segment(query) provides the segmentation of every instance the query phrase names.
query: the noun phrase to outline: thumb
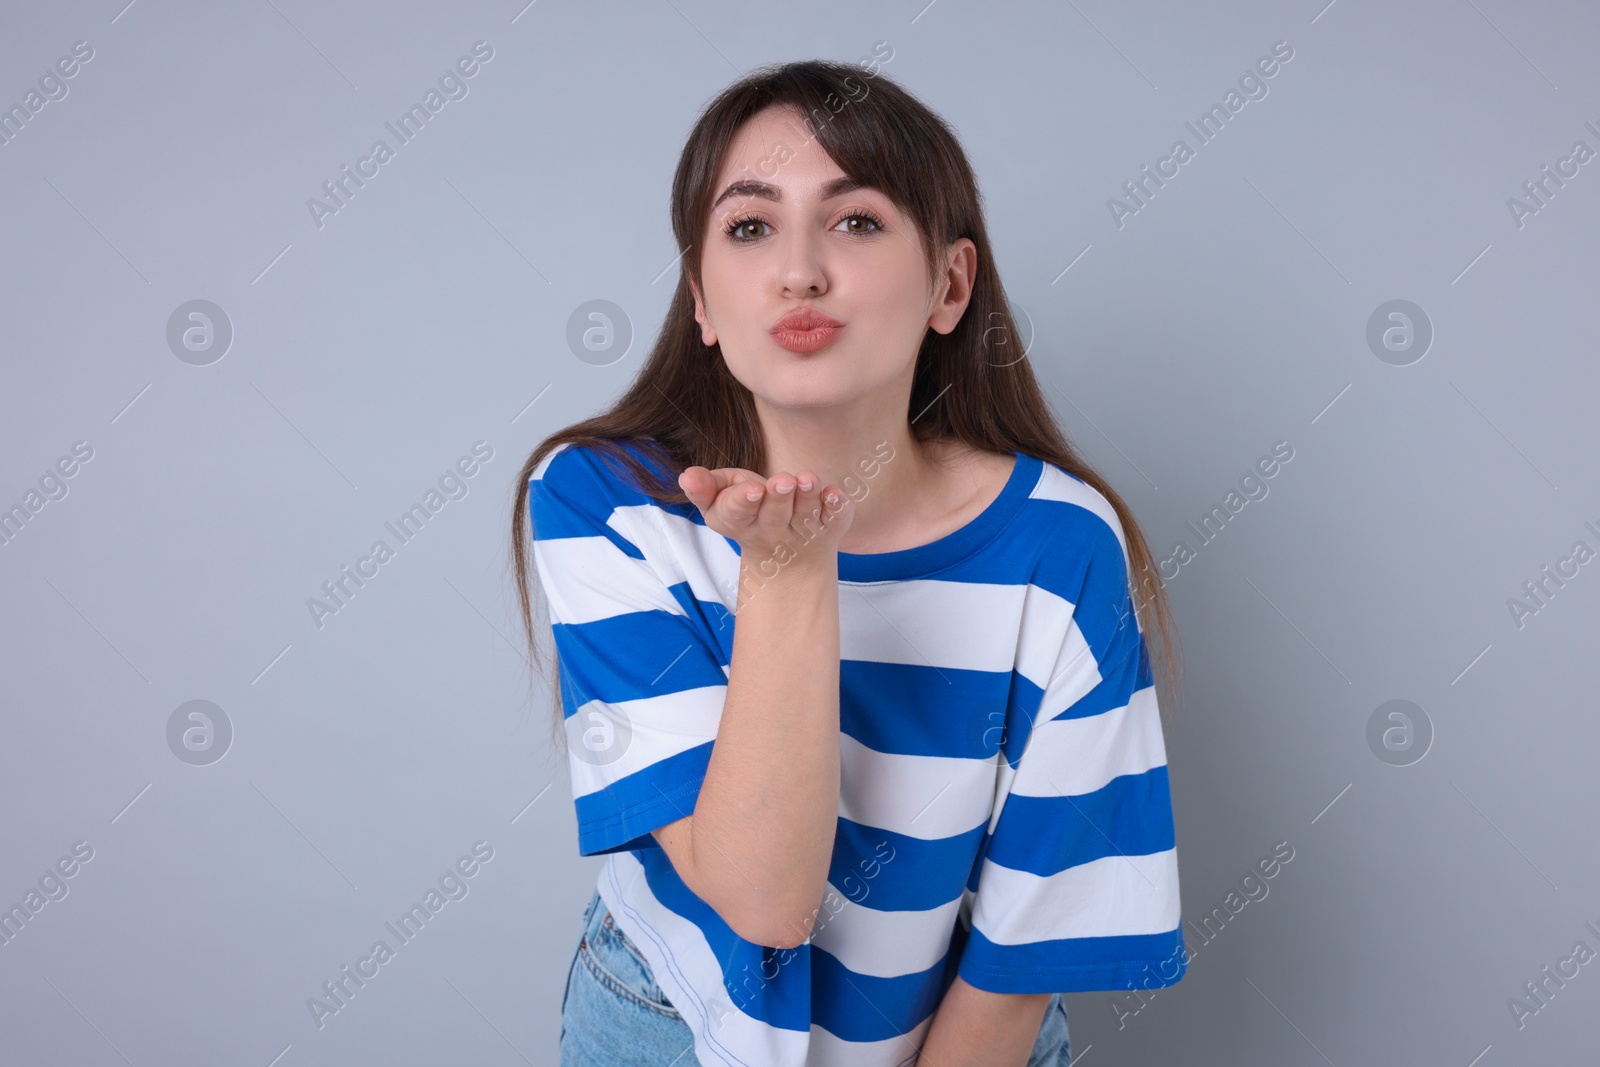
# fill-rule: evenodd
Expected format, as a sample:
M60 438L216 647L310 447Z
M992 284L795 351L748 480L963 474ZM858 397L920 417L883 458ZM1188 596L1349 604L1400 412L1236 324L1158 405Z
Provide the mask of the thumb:
M697 508L704 508L702 501L704 492L700 485L700 476L697 470L692 468L687 468L678 475L677 481L679 486Z

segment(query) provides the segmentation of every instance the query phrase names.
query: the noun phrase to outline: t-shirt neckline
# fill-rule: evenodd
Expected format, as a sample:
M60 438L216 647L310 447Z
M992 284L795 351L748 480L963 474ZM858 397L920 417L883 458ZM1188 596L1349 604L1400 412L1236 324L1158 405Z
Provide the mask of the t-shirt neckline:
M964 558L995 535L1012 520L1030 494L1042 464L1038 458L1013 450L1016 461L1000 493L974 518L954 531L926 544L883 553L837 553L839 578L843 581L864 582L903 580L933 573Z

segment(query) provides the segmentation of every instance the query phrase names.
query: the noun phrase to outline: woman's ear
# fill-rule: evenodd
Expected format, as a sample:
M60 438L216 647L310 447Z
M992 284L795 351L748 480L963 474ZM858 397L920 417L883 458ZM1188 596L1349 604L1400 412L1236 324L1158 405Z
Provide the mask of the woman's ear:
M694 281L690 278L689 283L694 300L696 321L701 325L703 342L708 348L716 344L716 334L707 314L700 292Z
M954 330L970 301L975 280L977 253L975 244L970 238L962 237L950 246L945 274L941 279L929 317L929 326L939 333L948 334Z

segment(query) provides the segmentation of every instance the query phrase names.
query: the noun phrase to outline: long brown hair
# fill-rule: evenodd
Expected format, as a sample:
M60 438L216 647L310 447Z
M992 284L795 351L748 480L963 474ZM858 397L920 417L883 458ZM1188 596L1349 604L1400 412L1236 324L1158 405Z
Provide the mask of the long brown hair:
M981 450L1024 453L1056 465L1098 490L1117 511L1137 581L1130 582L1142 632L1159 634L1159 676L1169 694L1176 691L1175 623L1153 556L1126 502L1076 452L1054 418L1027 359L1020 358L1017 332L992 254L973 171L952 130L924 104L885 76L831 61L811 60L757 68L719 94L702 111L680 156L671 190L671 221L682 259L678 283L657 338L636 379L610 409L548 435L531 453L518 476L512 518L512 557L531 667L539 661L528 583L528 482L540 462L563 442L591 446L651 497L663 503L689 504L677 482L642 464L618 443L626 440L661 462L673 478L686 467L764 469L766 448L751 394L729 371L718 345L703 344L689 281L701 286L700 247L725 152L744 122L770 105L789 106L805 117L810 132L843 173L883 193L912 220L923 238L931 280L944 270L948 245L964 236L976 245L977 265L968 309L950 334L928 330L920 346L906 418L918 443L951 438ZM552 739L564 739L557 662Z

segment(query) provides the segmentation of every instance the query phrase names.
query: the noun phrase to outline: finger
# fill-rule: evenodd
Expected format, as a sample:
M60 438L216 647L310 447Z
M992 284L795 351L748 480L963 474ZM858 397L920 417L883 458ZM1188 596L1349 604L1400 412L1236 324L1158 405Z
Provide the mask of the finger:
M729 522L738 527L747 527L757 519L764 500L767 495L765 483L761 481L739 482L726 488L718 496L718 505L723 507Z
M707 471L713 482L712 492L717 493L729 487L748 481L761 481L765 484L765 479L755 472L743 468L733 467L711 469Z
M679 475L679 485L702 512L713 506L718 496L727 488L756 477L753 473L739 468L729 468L709 469L703 466L690 466Z
M809 470L803 470L797 474L794 508L794 520L809 534L814 535L822 525L822 517L819 513L822 486L815 473Z
M691 466L679 473L678 484L690 501L701 511L705 510L708 491L706 483L709 472L703 467Z
M763 526L776 535L787 535L794 510L794 497L796 478L787 472L780 472L769 479L767 498L761 509L760 520Z
M822 507L821 516L824 523L830 525L846 512L852 505L852 498L838 486L831 484L823 487L820 495Z

